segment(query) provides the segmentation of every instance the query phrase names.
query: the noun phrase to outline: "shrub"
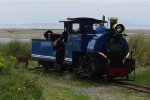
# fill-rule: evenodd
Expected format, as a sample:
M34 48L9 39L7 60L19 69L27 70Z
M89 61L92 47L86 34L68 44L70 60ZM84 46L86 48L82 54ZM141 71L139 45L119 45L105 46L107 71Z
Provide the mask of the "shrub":
M4 58L3 57L0 57L0 69L1 71L4 67L5 69Z
M138 66L139 65L146 66L150 66L150 48L149 43L150 45L150 40L149 39L139 35L135 36L132 36L130 37L128 43L129 41L129 44L130 48L134 51L133 55L137 61Z
M12 41L13 42L5 43L1 43L0 46L0 69L4 69L0 71L0 100L40 100L42 95L42 91L41 87L38 82L38 77L37 77L33 74L24 69L18 68L16 70L16 57L21 56L28 57L28 59L31 55L31 44L30 42L26 42Z
M40 100L40 99L42 95L42 89L40 85L38 84L37 79L35 82L34 77L35 76L31 75L31 73L29 77L26 73L28 72L24 72L14 71L12 74L0 76L1 80L2 80L0 86L0 100L32 100L32 99L36 100Z
M6 64L6 68L3 69L0 73L0 100L40 100L42 95L42 88L38 81L38 77L34 74L33 74L26 70L21 68L17 68L16 70L15 65L15 57L11 56L10 57L6 57L7 61L0 58L0 61L5 63Z
M21 56L30 58L31 56L31 43L29 42L22 42L15 40L7 43L4 43L0 44L1 45L0 48L0 52L1 50L0 55L8 56L11 55L15 57Z

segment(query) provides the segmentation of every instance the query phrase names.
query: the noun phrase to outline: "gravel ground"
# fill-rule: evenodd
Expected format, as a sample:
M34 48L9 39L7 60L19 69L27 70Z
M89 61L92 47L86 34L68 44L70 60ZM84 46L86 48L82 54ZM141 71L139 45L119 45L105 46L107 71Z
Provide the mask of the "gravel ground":
M97 87L83 88L73 88L74 93L75 92L84 94L89 95L91 96L93 100L150 100L150 99L147 98L149 97L146 97L147 94L139 92L137 92L130 90L129 91L119 87L115 86L106 86L108 87L104 86L99 86L101 87ZM128 91L128 93L124 93L123 91Z
M44 83L52 84L59 87L63 87L68 88L72 91L76 93L87 95L93 98L91 99L94 100L150 100L150 95L139 92L133 91L134 90L129 90L116 86L111 85L113 84L97 83L98 82L94 83L93 81L93 86L90 82L90 79L88 84L88 81L77 80L71 79L74 77L70 74L65 74L62 76L54 76L46 75L46 77L41 77L41 81ZM46 89L47 91L47 88Z

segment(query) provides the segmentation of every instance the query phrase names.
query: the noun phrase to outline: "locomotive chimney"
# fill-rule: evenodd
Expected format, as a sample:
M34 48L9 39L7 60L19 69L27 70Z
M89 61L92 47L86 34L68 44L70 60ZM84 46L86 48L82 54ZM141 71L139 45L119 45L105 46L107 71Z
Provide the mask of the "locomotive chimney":
M118 20L118 18L116 17L110 17L109 21L110 19L110 29L113 30L113 25L116 24L117 24Z

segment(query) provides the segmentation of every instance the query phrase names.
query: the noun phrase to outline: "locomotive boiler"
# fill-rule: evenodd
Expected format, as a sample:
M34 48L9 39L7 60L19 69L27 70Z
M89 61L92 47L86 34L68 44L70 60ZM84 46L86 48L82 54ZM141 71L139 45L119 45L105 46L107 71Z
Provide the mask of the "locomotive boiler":
M81 74L94 77L107 76L107 78L111 78L115 77L124 76L128 79L129 73L134 72L135 66L135 59L132 59L132 55L130 58L129 55L129 47L124 35L125 28L123 24L118 23L118 19L115 17L110 17L109 22L105 21L105 16L103 16L102 20L91 18L84 17L74 18L68 18L68 19L64 21L59 21L64 23L64 29L62 33L61 34L55 33L54 33L50 30L46 31L44 34L45 39L32 39L32 57L38 60L38 63L42 65L45 69L49 70L53 70L61 72L66 70L73 71L80 75ZM105 24L109 24L109 28L105 26Z

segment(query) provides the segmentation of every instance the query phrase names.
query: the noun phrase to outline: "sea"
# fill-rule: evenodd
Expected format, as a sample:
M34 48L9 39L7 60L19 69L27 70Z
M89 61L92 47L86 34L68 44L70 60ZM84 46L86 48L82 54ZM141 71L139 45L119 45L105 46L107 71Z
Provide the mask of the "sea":
M0 38L0 43L5 43L13 41L17 41L26 42L30 42L32 40L30 39L20 39L8 38Z
M64 28L63 23L31 23L27 24L0 24L0 29L63 29Z

